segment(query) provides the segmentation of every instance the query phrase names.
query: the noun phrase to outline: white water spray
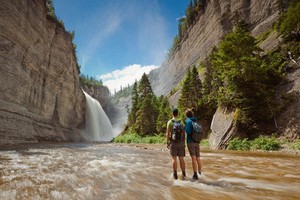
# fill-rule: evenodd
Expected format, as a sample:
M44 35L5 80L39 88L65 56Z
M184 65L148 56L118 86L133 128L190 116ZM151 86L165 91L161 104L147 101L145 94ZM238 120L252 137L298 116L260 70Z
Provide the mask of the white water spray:
M111 141L113 138L113 132L111 123L99 102L90 96L90 95L83 91L84 95L85 94L87 105L86 124L85 133L83 136L86 140L91 141Z

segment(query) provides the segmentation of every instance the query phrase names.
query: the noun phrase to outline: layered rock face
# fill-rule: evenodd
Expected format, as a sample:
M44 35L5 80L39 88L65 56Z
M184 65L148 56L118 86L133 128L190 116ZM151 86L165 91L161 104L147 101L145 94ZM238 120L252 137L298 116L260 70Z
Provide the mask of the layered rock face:
M211 125L211 132L209 140L210 146L213 149L225 149L227 146L227 142L237 135L237 130L234 118L234 110L228 110L224 108L219 107L213 117Z
M204 60L210 53L212 48L217 45L228 31L232 30L233 23L236 18L243 19L248 23L253 35L257 35L265 31L272 26L273 23L278 19L281 8L279 5L279 1L273 0L209 0L206 9L201 15L199 19L188 32L174 54L169 57L162 65L159 69L155 70L150 76L150 80L154 91L157 95L166 95L181 81L186 72L187 68ZM287 4L288 0L285 0L281 3Z
M299 102L300 97L300 58L298 62L299 64L297 65L290 64L291 68L290 67L287 71L286 76L287 81L283 83L280 87L280 90L284 92L284 99L289 102L282 113L280 115L277 119L277 126L279 132L286 138L291 140L300 139L300 100Z
M74 53L71 36L58 24L51 20L47 19L45 4L44 0L0 0L0 114L0 143L12 143L46 141L75 141L80 140L80 128L84 126L85 98L80 88L79 81L79 71Z

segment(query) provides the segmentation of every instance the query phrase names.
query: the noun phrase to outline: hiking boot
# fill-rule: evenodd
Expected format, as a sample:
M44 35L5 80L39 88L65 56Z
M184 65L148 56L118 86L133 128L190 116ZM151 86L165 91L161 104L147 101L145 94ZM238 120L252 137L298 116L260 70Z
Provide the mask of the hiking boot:
M176 174L174 171L173 176L176 181L178 178L177 172Z
M195 176L194 174L192 178L195 180L199 180L198 179L197 173Z
M193 178L194 180L198 180L198 177L197 172L194 172Z

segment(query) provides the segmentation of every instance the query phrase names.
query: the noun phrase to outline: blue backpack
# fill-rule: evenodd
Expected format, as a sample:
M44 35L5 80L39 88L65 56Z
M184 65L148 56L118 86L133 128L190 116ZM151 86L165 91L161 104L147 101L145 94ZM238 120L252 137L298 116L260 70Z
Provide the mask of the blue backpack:
M172 130L173 129L171 137L171 141L176 142L174 143L179 142L182 140L182 132L183 128L180 122L180 120L178 121L172 120L173 124Z

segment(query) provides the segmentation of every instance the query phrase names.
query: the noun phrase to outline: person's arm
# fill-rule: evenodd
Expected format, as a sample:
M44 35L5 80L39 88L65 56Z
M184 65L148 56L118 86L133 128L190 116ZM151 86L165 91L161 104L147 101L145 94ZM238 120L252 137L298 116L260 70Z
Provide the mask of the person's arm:
M167 145L169 148L170 138L170 134L169 121L167 124L166 137Z
M185 140L185 127L183 123L182 124L182 128L183 126L182 132L182 136L184 142Z

